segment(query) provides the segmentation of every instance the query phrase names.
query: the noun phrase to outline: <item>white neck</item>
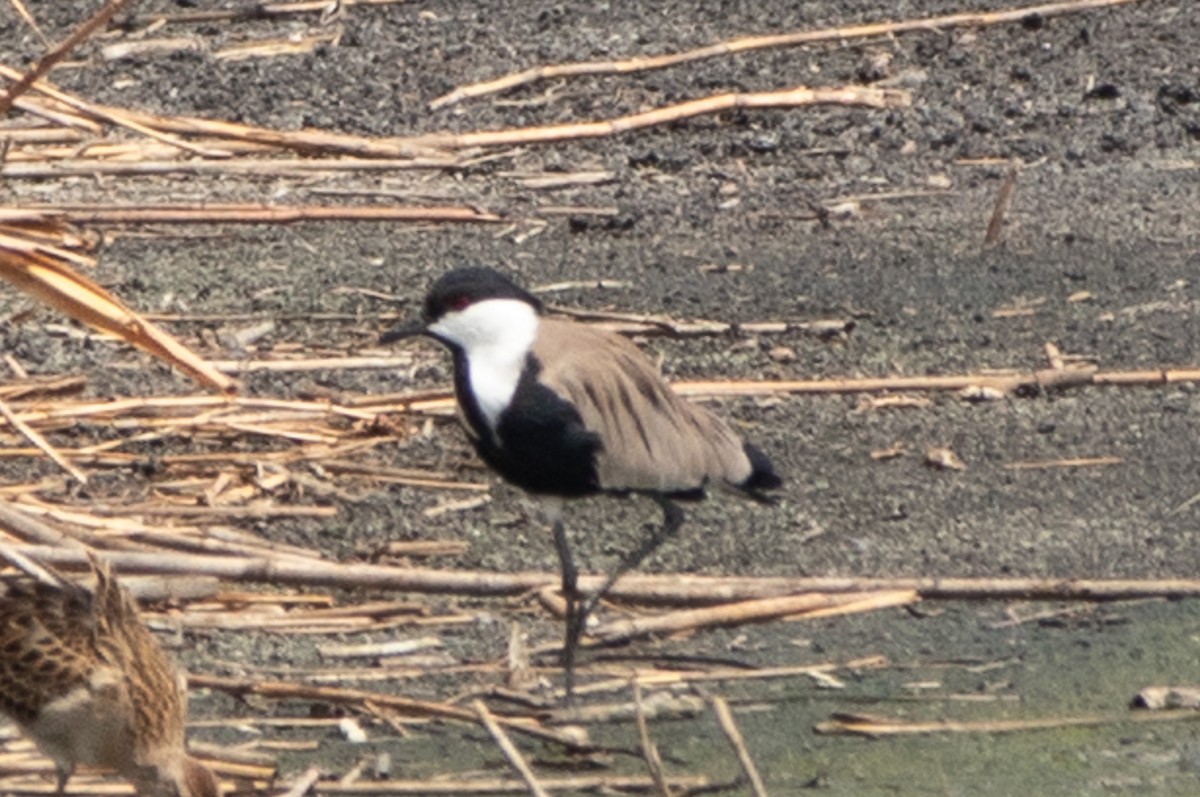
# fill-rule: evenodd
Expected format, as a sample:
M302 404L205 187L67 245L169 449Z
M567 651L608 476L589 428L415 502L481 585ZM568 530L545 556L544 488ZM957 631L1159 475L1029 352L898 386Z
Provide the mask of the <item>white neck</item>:
M494 431L500 415L510 402L516 389L537 331L539 320L536 310L526 302L512 299L492 299L475 303L464 310L447 313L429 328L430 332L462 349L467 361L468 383L485 421Z

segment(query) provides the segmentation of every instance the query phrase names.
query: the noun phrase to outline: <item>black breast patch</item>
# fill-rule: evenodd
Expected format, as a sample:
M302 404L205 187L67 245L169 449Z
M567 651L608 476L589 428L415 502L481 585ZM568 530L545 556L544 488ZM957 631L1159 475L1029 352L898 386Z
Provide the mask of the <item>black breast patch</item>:
M459 398L467 418L476 433L473 442L480 456L506 480L533 494L576 497L600 492L595 458L602 446L598 435L586 429L579 413L573 406L537 380L541 365L530 355L509 407L499 416L496 440L484 422L472 398L464 396L466 385L460 385Z

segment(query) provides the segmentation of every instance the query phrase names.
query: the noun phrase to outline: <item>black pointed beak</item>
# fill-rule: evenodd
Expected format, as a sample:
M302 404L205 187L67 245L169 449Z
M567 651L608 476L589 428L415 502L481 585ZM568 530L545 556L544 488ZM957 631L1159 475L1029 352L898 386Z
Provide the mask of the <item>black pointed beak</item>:
M426 325L421 321L412 321L399 324L384 332L380 336L378 342L381 344L390 344L407 338L425 334L427 333Z

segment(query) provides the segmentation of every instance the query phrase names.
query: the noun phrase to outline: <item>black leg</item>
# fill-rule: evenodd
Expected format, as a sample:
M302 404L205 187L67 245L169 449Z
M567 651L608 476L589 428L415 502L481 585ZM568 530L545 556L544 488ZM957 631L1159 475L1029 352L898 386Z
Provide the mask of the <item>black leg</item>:
M56 790L55 794L61 797L65 794L65 789L68 782L72 776L74 768L73 763L70 767L65 766L60 763L56 763Z
M651 495L663 512L663 524L643 544L622 559L596 592L581 601L578 586L578 570L574 561L561 517L554 517L554 537L562 571L562 591L567 604L566 626L561 660L564 672L566 703L569 707L573 701L575 657L589 616L599 602L621 576L638 566L665 541L675 535L684 522L685 515L677 505L663 496Z
M553 524L555 544L559 556L562 576L562 593L567 605L564 641L561 656L561 663L564 669L566 703L569 707L573 701L575 656L587 616L579 599L580 595L578 588L578 569L575 563L561 517L555 517Z
M621 576L638 566L665 541L674 536L682 525L685 518L683 511L674 503L663 496L651 495L663 511L663 524L639 547L625 556L608 576L602 586L585 601L582 608L582 614L585 619Z

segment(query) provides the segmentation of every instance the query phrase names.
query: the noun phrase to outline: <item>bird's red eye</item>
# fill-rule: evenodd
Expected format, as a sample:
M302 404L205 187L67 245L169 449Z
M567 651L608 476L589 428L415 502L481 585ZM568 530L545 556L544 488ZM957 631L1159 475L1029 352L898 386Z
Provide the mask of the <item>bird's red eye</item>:
M469 297L465 295L458 295L453 297L452 297L449 303L452 309L457 311L461 311L467 308L472 303Z

